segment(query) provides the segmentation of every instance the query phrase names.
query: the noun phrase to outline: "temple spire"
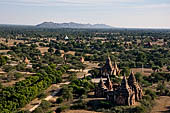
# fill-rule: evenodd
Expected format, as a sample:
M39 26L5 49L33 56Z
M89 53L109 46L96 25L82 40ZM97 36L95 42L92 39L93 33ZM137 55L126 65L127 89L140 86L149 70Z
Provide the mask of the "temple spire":
M109 66L107 67L110 68L112 71L112 65L110 57L108 56L107 60L106 58L106 62L105 66Z
M131 84L135 84L136 83L136 79L134 74L132 70L131 72L128 79L128 83Z
M28 64L30 63L27 57L25 57L24 61L27 65Z
M106 88L106 87L103 81L102 77L100 78L99 87L102 88Z
M129 87L126 76L124 75L123 79L121 83L121 88L124 89L129 89Z
M107 77L106 85L108 89L108 90L112 90L112 86L113 88L112 83L110 79L109 74Z

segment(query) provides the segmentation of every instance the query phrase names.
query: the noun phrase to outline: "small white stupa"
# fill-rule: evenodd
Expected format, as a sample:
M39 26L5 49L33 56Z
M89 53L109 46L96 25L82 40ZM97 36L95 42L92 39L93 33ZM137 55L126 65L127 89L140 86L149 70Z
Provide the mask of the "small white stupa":
M66 34L65 40L68 40L69 39L67 35Z

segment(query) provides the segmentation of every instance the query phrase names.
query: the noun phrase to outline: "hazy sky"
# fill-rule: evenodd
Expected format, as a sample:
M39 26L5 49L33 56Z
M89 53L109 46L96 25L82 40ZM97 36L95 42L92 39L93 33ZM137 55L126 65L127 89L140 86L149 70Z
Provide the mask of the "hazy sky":
M58 23L67 22L91 23L93 24L100 23L107 24L116 27L147 27L166 28L170 28L170 0L0 0L0 24L16 24L33 25L38 24L45 21L60 22Z

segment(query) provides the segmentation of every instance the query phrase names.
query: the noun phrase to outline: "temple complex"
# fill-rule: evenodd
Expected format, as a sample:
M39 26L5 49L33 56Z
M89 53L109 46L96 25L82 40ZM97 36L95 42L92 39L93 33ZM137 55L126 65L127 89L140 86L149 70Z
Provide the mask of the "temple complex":
M133 72L132 71L130 75L129 75L128 79L124 76L120 85L117 85L117 87L113 87L113 84L110 79L109 74L107 79L105 83L102 79L101 77L99 84L98 85L97 87L96 85L95 92L95 96L98 97L107 98L105 99L111 102L116 105L128 105L128 106L136 104L134 103L138 101L141 99L142 99L143 94L142 89L138 83L137 82Z

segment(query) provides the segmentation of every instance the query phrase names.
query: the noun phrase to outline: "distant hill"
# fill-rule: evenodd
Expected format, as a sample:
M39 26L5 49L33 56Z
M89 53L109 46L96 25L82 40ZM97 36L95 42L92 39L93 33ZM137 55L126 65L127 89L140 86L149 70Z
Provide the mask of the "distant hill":
M36 27L41 28L99 28L97 29L104 28L113 28L113 27L108 25L102 24L93 24L95 25L89 24L83 24L71 22L69 23L59 23L47 22L43 22L43 23L36 25Z

